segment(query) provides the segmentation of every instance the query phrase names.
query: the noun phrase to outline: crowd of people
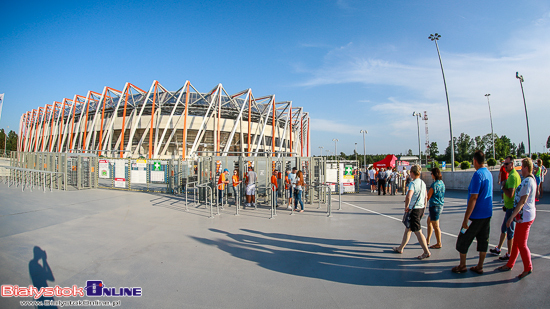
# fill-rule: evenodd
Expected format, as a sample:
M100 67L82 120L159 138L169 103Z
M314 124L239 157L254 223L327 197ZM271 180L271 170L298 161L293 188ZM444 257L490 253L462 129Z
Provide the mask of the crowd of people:
M467 253L475 238L479 255L478 263L468 269L478 274L484 274L483 265L488 251L506 263L495 270L500 271L511 271L519 254L524 264L523 272L517 277L521 279L532 273L533 269L530 251L527 245L530 229L536 216L536 210L535 203L541 194L541 184L547 171L539 160L535 165L530 158L526 158L521 161L521 169L519 174L514 168L513 158L509 156L503 161L503 169L498 178L503 194L503 205L502 209L505 213L501 227L499 244L494 248L489 249L490 224L493 213L493 176L485 166L485 154L481 151L475 151L473 158L475 171L471 179L468 189L467 206L455 246L460 258L459 265L450 269L455 273L463 273L468 271L467 264ZM401 254L408 243L412 232L414 233L423 250L423 254L417 257L422 260L431 257L430 249L439 249L443 248L439 220L444 205L445 185L442 179L441 171L437 168L431 170L432 183L429 189L421 178L421 167L415 164L410 171L410 181L404 180L406 189L405 206L403 221L405 228L401 244L391 250L397 253ZM427 221L428 229L426 238L423 234L421 228L421 220L427 207L429 211ZM379 175L386 172L380 170L377 177L379 190L385 193L383 184L385 179L393 179L387 175ZM507 239L508 251L505 255L500 256L505 239ZM430 247L429 243L433 232L437 242ZM374 192L373 183L371 181L371 192Z
M366 175L368 178L368 182L370 185L370 190L375 193L378 192L378 195L387 195L396 195L397 192L402 190L402 195L405 195L405 190L409 183L412 179L409 172L405 169L398 172L396 168L382 168L378 169L373 167L370 167Z
M230 170L224 169L218 178L217 191L218 189L218 202L223 206L223 195L227 187L231 184L233 197L236 205L239 197L239 192L238 185L243 183L245 190L246 201L242 209L251 208L256 208L256 185L258 177L252 166L248 166L248 170L241 181L239 177L239 173L237 169L233 170L233 175L230 183L228 175ZM299 212L304 212L303 193L306 189L306 185L303 173L295 168L287 169L283 182L285 199L287 209ZM271 188L275 197L272 201L275 207L279 207L278 202L279 193L282 193L282 189L279 189L279 180L282 180L282 174L275 168L270 179Z

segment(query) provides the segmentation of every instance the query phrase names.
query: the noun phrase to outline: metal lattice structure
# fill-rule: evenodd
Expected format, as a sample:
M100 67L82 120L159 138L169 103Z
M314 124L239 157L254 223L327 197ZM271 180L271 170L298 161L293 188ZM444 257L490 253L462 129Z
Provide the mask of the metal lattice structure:
M310 156L309 137L310 115L300 107L292 107L292 101L275 102L275 95L255 97L250 89L229 95L220 83L207 93L200 93L188 80L178 91L170 92L157 81L153 82L148 92L130 83L126 83L122 91L106 86L101 93L89 91L86 96L76 95L71 99L66 98L27 112L21 116L18 151L67 152L92 153L121 158L191 158L203 155L233 155L256 156L260 154L275 156Z

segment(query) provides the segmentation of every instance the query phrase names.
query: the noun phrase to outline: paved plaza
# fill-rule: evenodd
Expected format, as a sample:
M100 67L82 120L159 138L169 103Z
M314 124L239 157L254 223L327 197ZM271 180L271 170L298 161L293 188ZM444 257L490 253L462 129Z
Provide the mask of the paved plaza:
M488 255L483 276L470 272L456 275L449 270L458 264L458 254L454 247L465 209L467 192L462 191L448 191L445 198L445 207L440 220L443 233L443 249L433 250L431 258L421 261L414 258L423 252L413 235L403 254L392 253L391 248L400 244L404 228L401 221L404 196L378 196L363 189L361 193L342 196L342 209L338 210L338 196L333 196L333 217L327 218L325 205L306 205L306 212L292 215L286 210L279 209L277 217L270 219L269 209L243 210L235 217L235 206L227 207L212 219L203 205L190 204L187 213L184 200L181 196L108 190L55 191L49 192L21 190L1 183L0 191L0 284L29 286L34 278L29 272L35 246L46 252L51 275L44 275L48 286L83 287L87 280L101 280L108 287L142 287L142 297L103 297L102 300L120 300L122 308L462 308L466 307L533 308L548 307L550 286L550 195L546 195L537 206L538 212L529 237L529 246L533 255L534 272L521 281L514 278L524 269L520 258L512 272L494 272L495 268L504 264L495 257ZM503 217L502 204L494 203L490 242L493 247L497 242ZM16 308L24 298L1 297L0 308ZM470 248L467 266L474 266L478 260L474 242ZM57 297L56 300L73 300L78 298Z

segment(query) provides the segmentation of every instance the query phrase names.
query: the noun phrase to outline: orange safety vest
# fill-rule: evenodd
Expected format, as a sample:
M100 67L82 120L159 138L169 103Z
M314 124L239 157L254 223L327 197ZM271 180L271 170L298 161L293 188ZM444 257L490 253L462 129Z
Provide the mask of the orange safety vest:
M234 175L232 176L233 186L236 187L238 185L239 179L238 175Z
M225 173L221 173L218 180L218 189L223 190L225 189L225 183L224 185L225 177Z
M275 190L278 189L277 178L275 175L272 175L271 178L271 183L275 185Z

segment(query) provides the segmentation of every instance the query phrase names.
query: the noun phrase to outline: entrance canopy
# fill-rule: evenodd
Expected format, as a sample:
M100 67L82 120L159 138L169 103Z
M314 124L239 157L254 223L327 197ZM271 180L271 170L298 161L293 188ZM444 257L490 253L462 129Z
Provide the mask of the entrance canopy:
M395 163L397 159L394 155L387 155L383 160L376 162L372 165L376 168L382 168L395 167Z

